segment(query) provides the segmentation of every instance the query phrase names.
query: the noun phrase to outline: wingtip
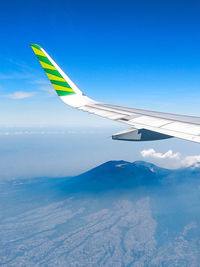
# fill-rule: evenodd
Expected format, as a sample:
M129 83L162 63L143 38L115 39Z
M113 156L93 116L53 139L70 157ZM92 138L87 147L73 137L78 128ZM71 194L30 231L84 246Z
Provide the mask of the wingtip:
M37 44L31 44L29 45L33 48L36 48L40 50L41 48L41 46Z

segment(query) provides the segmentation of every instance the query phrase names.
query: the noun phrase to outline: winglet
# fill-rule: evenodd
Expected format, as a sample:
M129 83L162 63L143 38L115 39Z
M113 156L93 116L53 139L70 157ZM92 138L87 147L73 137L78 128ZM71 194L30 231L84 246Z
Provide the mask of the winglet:
M64 96L75 95L75 94L82 95L82 93L79 89L70 79L60 68L46 52L42 47L36 44L31 44L31 47L36 55L39 61L47 75L49 79L57 93L60 97Z

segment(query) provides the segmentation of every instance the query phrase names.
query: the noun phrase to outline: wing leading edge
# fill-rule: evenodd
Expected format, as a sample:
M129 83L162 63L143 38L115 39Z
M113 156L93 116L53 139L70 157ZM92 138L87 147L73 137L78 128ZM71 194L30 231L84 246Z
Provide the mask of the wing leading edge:
M116 140L139 141L145 141L166 139L168 138L175 137L195 142L200 143L200 117L185 116L173 114L131 108L118 106L97 102L83 94L82 92L61 69L46 52L40 45L32 44L31 46L58 95L64 103L80 110L104 117L116 121L129 125L131 128L125 131L113 135L112 138Z

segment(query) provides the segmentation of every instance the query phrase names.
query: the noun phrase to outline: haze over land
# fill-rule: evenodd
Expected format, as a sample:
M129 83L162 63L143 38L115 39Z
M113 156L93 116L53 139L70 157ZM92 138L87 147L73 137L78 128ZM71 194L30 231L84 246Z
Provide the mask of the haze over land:
M182 140L173 139L155 142L133 142L115 141L111 139L111 135L119 131L121 126L117 124L115 127L36 127L5 127L0 129L0 164L1 168L0 175L0 181L18 178L47 177L61 177L75 175L79 174L88 170L111 159L116 160L123 159L129 161L142 160L146 160L163 167L168 168L173 168L186 167L198 162L200 157L198 144L193 143ZM191 157L189 161L187 156Z
M5 182L0 185L0 233L1 237L0 248L0 265L5 266L61 266L65 265L70 266L157 266L163 265L172 266L198 266L200 259L199 253L200 221L200 209L198 204L200 199L200 169L167 170L145 162L137 162L133 163L122 161L111 161L79 176L71 178L54 178L16 179L9 182Z

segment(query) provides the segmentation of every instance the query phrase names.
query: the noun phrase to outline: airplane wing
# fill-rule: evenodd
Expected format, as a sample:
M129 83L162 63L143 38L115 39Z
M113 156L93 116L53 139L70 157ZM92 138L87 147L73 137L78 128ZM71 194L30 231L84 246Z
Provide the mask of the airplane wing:
M41 46L34 44L30 44L33 50L42 66L58 95L64 103L83 111L91 113L116 121L129 125L131 127L124 131L115 134L111 137L115 140L138 141L146 141L166 139L168 138L175 137L195 142L200 143L200 118L198 117L178 115L174 114L151 111L140 109L124 107L98 102L86 96L70 79L60 68L46 52Z

